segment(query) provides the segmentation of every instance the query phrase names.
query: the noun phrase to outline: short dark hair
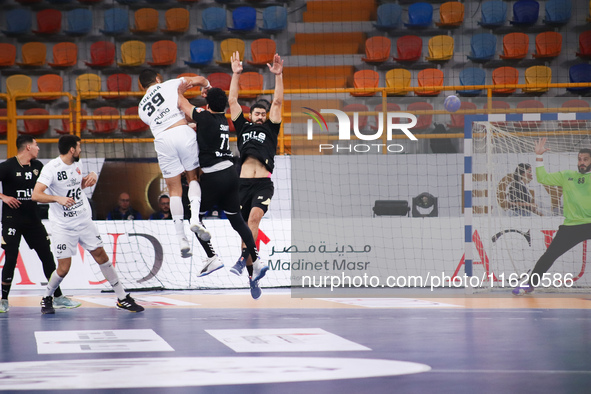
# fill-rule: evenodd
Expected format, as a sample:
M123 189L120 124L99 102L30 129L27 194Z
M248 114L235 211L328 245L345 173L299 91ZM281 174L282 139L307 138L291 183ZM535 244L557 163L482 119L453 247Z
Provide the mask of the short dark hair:
M224 112L226 107L228 103L228 99L223 89L217 88L212 88L207 91L206 101L212 111L217 112Z
M70 150L72 148L76 148L79 141L81 141L81 138L75 135L69 134L68 135L64 135L59 138L58 143L58 147L59 153L63 155L67 154Z
M19 151L23 150L26 146L27 144L32 143L35 139L33 136L29 135L19 135L16 140L16 146L18 151Z
M159 203L163 198L167 198L170 199L170 197L166 194L162 194L164 195L159 196L158 201Z
M250 110L250 114L252 114L254 110L254 109L259 108L264 109L266 113L267 111L268 113L268 109L267 107L264 103L264 101L258 101L252 106L251 106Z
M139 82L141 86L145 89L155 82L158 75L158 73L152 69L145 69L140 72L139 77Z
M518 176L520 181L521 179L521 177L525 174L527 170L531 169L531 165L528 163L519 163L514 172L514 179L517 180L519 180L517 178Z
M591 157L591 149L587 148L582 148L581 150L580 148L579 154L583 153L584 155L585 153L590 155Z

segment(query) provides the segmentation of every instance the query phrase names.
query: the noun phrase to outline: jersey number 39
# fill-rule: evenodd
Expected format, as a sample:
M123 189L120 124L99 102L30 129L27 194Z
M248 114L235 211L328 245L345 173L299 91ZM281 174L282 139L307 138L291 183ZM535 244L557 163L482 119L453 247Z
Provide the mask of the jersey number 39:
M142 110L147 112L147 116L149 117L150 116L155 112L156 108L160 106L164 101L164 100L163 96L159 93L157 93L151 98L151 102L147 102L147 103L143 105Z

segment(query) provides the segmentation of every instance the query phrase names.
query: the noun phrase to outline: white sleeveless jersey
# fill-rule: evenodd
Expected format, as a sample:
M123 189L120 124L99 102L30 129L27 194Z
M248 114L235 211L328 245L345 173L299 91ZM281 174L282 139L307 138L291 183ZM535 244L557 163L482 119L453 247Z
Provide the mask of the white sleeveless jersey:
M58 203L50 203L49 218L53 225L57 225L64 228L73 229L92 220L91 209L90 204L85 193L82 189L83 167L80 161L69 165L65 164L59 156L44 166L37 181L47 186L46 193L51 195L71 197L75 200L75 204L69 208L63 206Z
M178 108L178 88L183 78L179 78L153 85L148 88L138 107L138 113L141 120L149 126L153 134L155 139L165 130L180 120L185 118L185 114Z

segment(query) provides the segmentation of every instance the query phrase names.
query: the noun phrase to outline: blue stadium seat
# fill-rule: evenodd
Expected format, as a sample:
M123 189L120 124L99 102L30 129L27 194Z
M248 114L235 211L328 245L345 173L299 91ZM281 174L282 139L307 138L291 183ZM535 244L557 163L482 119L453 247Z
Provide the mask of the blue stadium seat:
M498 0L492 0L483 3L481 7L481 21L478 22L478 24L484 27L494 28L495 27L503 26L506 20L507 6L505 2Z
M402 8L398 4L390 3L386 3L380 5L377 10L377 23L373 23L375 27L380 30L389 30L398 28L400 24L402 12Z
M122 34L128 32L129 17L126 9L113 8L107 9L104 13L104 29L100 29L100 32L107 35L117 35Z
M69 35L75 35L73 36L89 34L92 29L92 17L93 15L91 10L79 8L66 12L67 28L64 32Z
M12 36L15 35L20 35L28 33L31 31L32 17L31 11L29 9L21 8L11 10L6 13L6 23L7 29L1 31L6 35Z
M580 64L574 65L569 68L569 81L572 83L584 83L591 82L591 64L584 63ZM567 88L567 90L573 93L579 94L583 94L591 91L591 88L579 87L574 87L572 88Z
M271 6L264 9L262 17L263 17L263 27L260 27L260 30L269 33L277 33L286 29L287 25L287 9L281 6Z
M191 58L190 61L185 61L185 64L189 66L196 67L208 65L213 60L214 50L214 41L207 39L195 39L190 44L190 54Z
M513 19L509 22L514 25L519 25L523 26L532 25L536 23L539 15L539 3L534 0L519 0L514 4L513 9Z
M222 8L214 7L210 7L203 10L202 15L202 28L198 28L198 32L199 31L206 34L212 34L214 35L223 31L226 29L226 11Z
M256 27L256 12L255 8L248 6L243 6L235 9L232 13L233 27L227 28L231 31L242 32L246 32L254 30Z
M410 22L403 24L407 27L416 28L420 28L429 27L432 22L433 8L431 4L422 2L411 4L408 8L408 21Z
M483 69L470 67L472 68L466 68L461 71L459 76L460 80L460 85L464 86L477 85L485 85L486 75L485 71ZM483 90L458 90L457 93L463 96L476 96L481 94Z
M548 0L545 5L545 19L542 21L546 24L555 26L556 25L561 25L566 24L570 20L571 16L571 8L572 8L570 0Z
M477 62L485 62L493 59L496 53L496 38L493 34L487 33L480 33L472 36L471 41L471 53L467 57L471 60Z

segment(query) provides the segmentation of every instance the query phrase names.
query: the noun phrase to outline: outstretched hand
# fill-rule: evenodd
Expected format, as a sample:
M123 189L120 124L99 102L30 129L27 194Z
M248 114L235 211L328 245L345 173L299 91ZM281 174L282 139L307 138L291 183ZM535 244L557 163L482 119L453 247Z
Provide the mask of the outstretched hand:
M233 73L238 74L240 74L243 70L242 62L240 60L240 55L238 51L235 51L231 56L231 64Z
M546 152L550 150L550 148L546 148L545 146L547 139L546 137L540 139L536 142L534 151L536 154L537 155L542 155Z
M272 65L268 63L267 64L268 67L270 72L276 75L280 75L282 73L283 69L283 61L279 55L275 54L273 59L273 63Z

